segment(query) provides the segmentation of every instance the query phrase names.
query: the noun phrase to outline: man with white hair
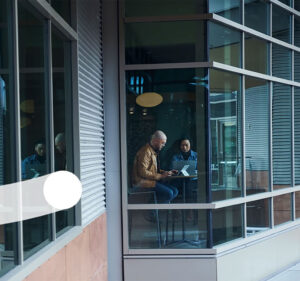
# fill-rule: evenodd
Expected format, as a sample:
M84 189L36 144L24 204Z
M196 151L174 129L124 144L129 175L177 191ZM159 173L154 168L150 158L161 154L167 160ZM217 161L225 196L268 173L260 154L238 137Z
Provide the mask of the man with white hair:
M160 168L159 153L165 145L167 140L167 136L162 131L158 130L151 137L150 142L143 146L137 153L134 160L132 177L133 189L136 191L155 191L158 199L158 203L170 203L178 194L178 188L161 181L171 175L172 175L178 171L173 170L169 171L165 171Z

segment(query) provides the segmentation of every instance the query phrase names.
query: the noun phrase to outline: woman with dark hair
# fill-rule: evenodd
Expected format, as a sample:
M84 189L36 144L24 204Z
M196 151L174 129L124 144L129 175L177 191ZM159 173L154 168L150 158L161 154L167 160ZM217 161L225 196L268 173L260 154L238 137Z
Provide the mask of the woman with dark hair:
M176 161L193 160L197 160L197 154L195 151L191 150L191 143L189 139L190 138L184 137L179 142L179 154L174 155L171 162Z

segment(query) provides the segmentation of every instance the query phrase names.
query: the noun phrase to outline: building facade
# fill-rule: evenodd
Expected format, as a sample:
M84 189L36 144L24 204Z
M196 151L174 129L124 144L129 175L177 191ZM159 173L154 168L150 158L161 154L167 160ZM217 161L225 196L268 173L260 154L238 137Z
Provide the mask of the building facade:
M300 144L297 139L300 133L300 2L293 0L190 0L186 1L152 0L68 0L1 0L0 26L0 123L0 178L3 185L60 170L68 170L79 176L83 185L82 200L74 208L51 215L0 227L1 280L101 280L150 281L203 280L207 281L264 280L300 260ZM155 130L162 130L167 136L167 142L159 154L159 168L165 170L178 169L182 174L165 178L162 185L178 190L178 196L166 201L157 190L144 188L132 176L137 153L150 139ZM45 152L40 155L36 145L43 145ZM183 149L183 143L187 143L193 154ZM35 161L28 166L28 156Z

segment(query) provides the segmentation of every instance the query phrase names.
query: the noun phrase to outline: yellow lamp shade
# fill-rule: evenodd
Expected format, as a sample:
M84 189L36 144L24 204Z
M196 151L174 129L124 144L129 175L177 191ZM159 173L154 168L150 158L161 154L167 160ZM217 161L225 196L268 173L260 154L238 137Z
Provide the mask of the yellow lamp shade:
M153 92L147 92L142 94L136 97L136 103L142 107L154 107L158 105L163 102L163 98L160 94Z

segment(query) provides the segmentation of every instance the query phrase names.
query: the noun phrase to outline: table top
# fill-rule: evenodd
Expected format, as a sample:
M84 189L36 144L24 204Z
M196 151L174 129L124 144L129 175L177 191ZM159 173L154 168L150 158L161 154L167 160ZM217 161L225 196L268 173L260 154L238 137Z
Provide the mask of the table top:
M179 179L184 178L182 179L187 178L187 179L190 178L195 178L198 176L196 175L191 175L187 176L181 175L175 175L173 176L169 176L165 179Z

